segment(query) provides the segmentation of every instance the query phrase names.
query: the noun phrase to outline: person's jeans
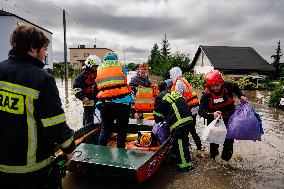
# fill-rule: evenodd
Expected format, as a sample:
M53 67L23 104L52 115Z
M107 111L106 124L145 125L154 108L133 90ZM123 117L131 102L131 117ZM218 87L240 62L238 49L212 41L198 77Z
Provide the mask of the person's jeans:
M102 103L97 106L100 111L102 123L100 135L98 144L101 145L106 146L108 142L108 140L114 128L114 124L116 127L117 133L117 147L120 148L124 148L125 146L126 139L130 113L130 105L121 103ZM113 123L116 121L116 124Z

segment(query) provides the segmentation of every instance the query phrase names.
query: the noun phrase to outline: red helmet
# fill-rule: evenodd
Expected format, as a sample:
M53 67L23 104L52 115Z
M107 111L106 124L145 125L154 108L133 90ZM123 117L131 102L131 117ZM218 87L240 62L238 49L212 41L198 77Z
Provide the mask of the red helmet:
M217 70L214 70L210 71L210 72L206 74L205 78L206 82L207 85L212 86L213 86L221 82L224 83L224 80L221 73Z

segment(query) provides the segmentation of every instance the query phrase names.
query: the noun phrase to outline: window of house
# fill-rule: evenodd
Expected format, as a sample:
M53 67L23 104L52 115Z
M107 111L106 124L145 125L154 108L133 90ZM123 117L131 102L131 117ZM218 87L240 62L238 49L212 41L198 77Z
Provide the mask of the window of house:
M85 52L84 55L84 57L88 57L89 55L90 54Z
M73 57L78 57L78 52L74 52L73 55Z
M78 67L78 63L73 63L73 67Z

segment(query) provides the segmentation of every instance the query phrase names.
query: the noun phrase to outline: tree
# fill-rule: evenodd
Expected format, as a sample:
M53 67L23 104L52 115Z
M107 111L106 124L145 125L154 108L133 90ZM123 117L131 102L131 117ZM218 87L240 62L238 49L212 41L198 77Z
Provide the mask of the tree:
M169 58L170 54L170 45L166 37L166 33L165 36L165 37L162 41L162 46L161 53L164 58Z
M134 63L130 63L128 64L124 67L128 70L132 71L136 71L138 69L139 65Z
M271 56L271 58L275 59L274 60L272 64L275 68L276 73L276 77L279 77L280 71L281 73L280 62L280 58L283 54L280 47L280 42L279 40L277 49L274 50L276 50L276 54Z
M176 67L175 66L180 68L183 72L183 73L190 70L189 69L189 68L191 60L190 61L189 55L186 55L179 52L176 52L175 54L171 56L172 67Z
M151 49L151 54L148 60L148 63L150 71L156 74L158 74L158 70L161 64L161 56L158 45L156 44L154 44L152 51Z
M151 69L150 68L151 73L158 75L164 79L168 79L169 77L169 73L170 69L177 66L180 67L184 74L187 70L188 71L190 63L190 59L189 56L178 52L173 55L170 54L170 46L168 41L166 38L166 34L164 41L163 39L162 48L160 52L157 44L154 44L152 51L151 49L151 54L148 60L148 64Z

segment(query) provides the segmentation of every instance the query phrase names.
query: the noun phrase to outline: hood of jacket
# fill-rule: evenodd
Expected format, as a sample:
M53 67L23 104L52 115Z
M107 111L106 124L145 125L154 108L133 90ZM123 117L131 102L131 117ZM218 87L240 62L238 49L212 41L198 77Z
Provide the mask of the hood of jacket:
M171 69L170 72L170 77L173 82L177 79L177 78L182 77L182 71L179 67L175 67Z

